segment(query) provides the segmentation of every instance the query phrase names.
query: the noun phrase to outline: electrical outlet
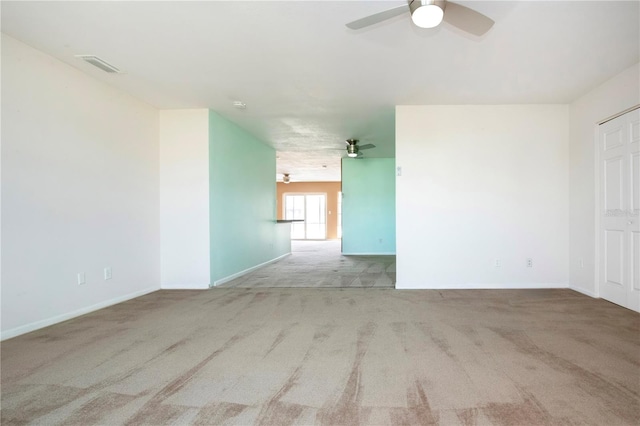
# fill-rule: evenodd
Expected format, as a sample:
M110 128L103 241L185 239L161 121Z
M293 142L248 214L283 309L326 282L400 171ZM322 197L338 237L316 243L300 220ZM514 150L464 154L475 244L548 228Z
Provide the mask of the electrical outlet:
M501 260L499 259L495 259L494 262L494 266L497 267L501 267Z
M533 267L533 263L532 258L527 258L526 261L526 266L530 268Z
M112 271L111 267L105 267L104 270L104 280L108 280L112 279Z
M86 276L84 272L82 272L77 274L77 279L78 285L84 285L86 282Z

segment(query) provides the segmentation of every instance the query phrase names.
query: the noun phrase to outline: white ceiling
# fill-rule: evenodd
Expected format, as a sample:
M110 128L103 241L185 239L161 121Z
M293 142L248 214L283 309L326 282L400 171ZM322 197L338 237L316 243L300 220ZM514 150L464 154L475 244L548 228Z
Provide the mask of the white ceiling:
M158 108L211 108L252 133L278 150L278 173L290 173L293 181L338 180L345 139L354 138L378 146L364 153L370 157L394 157L394 106L401 104L486 104L567 103L640 60L640 2L636 1L493 1L459 1L495 20L495 25L483 38L472 37L445 23L433 30L419 29L411 24L408 13L360 31L347 30L345 23L404 3L360 0L336 2L327 1L77 2L2 2L2 31ZM94 54L127 72L117 75L105 73L73 57L78 54ZM245 111L233 109L232 102L239 99L248 105Z

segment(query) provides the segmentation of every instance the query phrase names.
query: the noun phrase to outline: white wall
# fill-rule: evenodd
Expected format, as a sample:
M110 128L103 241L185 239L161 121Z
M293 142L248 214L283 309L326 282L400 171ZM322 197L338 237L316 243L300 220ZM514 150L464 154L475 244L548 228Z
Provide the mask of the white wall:
M396 111L396 165L402 168L402 176L396 177L397 227L397 288L493 288L566 287L568 283L568 244L569 214L568 163L568 105L516 105L480 106L397 106ZM533 268L526 267L526 258L533 258ZM494 259L500 259L502 267L494 267Z
M7 338L158 289L160 265L158 134L158 111L153 108L7 36L2 36L2 338ZM112 267L113 279L103 280L103 267ZM86 285L77 285L77 272L86 273Z
M600 121L640 103L640 65L636 64L583 96L570 105L570 283L572 288L593 296L599 296L596 284L596 186L597 170L595 160L597 144L597 125Z
M210 279L209 172L209 112L206 108L195 110L166 110L160 112L160 212L161 234L161 288L180 288L203 289L209 288Z

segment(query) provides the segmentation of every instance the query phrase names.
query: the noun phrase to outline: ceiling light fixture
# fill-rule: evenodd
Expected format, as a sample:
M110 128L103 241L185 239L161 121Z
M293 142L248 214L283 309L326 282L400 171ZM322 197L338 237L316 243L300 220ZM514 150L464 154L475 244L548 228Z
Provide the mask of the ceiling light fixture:
M234 100L233 105L235 108L243 110L246 109L246 103L245 103L241 101L235 101Z
M354 142L353 144L349 144L346 149L347 149L347 153L348 157L354 158L358 156L358 148L356 144Z
M282 179L283 183L288 184L290 183L290 177L288 173L284 173L286 174L283 174L283 178Z
M444 10L439 6L435 4L437 0L414 0L409 4L412 20L416 26L423 28L433 28L437 26L442 22L444 15Z

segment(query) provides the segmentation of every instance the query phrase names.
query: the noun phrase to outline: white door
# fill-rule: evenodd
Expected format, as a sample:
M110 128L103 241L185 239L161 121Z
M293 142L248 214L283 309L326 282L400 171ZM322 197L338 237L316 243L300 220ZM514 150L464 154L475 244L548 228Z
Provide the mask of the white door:
M599 131L600 169L600 204L601 208L600 219L600 296L614 303L640 312L640 225L639 221L640 203L640 109L636 109L601 125Z

